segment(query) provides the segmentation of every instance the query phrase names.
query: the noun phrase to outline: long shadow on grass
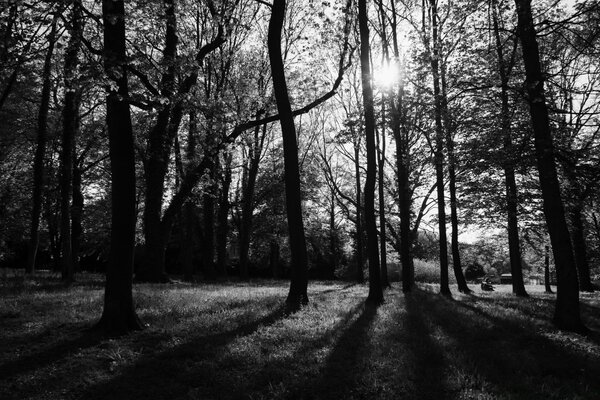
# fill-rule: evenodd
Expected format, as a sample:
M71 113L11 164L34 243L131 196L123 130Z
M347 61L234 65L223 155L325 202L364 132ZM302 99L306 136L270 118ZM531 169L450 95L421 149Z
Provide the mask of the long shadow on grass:
M444 399L447 391L448 390L444 380L444 370L446 367L443 351L440 346L433 338L430 325L426 319L427 312L420 306L419 294L411 292L404 295L407 316L405 322L408 335L408 349L412 354L412 364L411 372L414 372L413 378L416 394L416 398L423 399Z
M147 399L166 399L179 398L188 394L194 380L204 378L200 376L190 376L189 368L217 358L224 352L224 347L237 338L247 336L262 327L271 325L287 315L285 306L280 306L267 315L231 330L203 336L201 332L186 343L158 353L154 353L143 357L132 366L127 368L118 376L108 381L93 386L87 389L84 398L89 399L130 399L134 398ZM225 371L204 370L200 372L208 379L217 373L226 374Z
M357 390L356 385L360 382L360 378L364 368L363 361L369 357L365 354L365 348L369 341L369 330L377 314L377 306L365 302L357 319L342 333L330 354L325 364L320 381L315 384L314 389L317 396L322 399L335 399L351 397L352 393Z
M524 326L517 321L497 317L467 302L451 300L417 291L418 306L421 312L429 314L431 318L451 340L453 347L446 350L452 353L452 363L477 380L483 379L484 383L475 383L479 387L483 385L491 386L491 390L509 398L520 399L551 399L582 398L597 399L600 392L600 382L596 379L600 371L600 361L596 357L569 349L568 344L562 345L536 332L534 325Z
M0 365L0 379L5 379L34 370L45 367L45 366L66 358L74 352L97 345L103 339L100 335L86 331L78 330L73 335L73 330L64 334L69 335L68 339L60 340L39 351L37 351L19 358ZM39 346L39 343L31 343L35 346Z

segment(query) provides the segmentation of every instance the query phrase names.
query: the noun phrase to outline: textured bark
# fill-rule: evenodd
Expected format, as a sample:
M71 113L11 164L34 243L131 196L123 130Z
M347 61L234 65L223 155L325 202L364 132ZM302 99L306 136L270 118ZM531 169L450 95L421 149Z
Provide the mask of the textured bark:
M307 255L301 204L300 175L298 159L298 150L295 127L287 87L281 50L281 36L285 13L286 0L274 0L268 30L268 50L272 73L274 92L280 119L283 140L284 156L284 170L286 205L291 256L291 280L290 289L287 300L288 307L293 310L308 302L307 290L308 280Z
M543 207L555 261L557 276L557 297L554 318L554 323L561 329L577 331L586 331L587 329L582 322L580 314L578 283L575 259L568 229L563 202L558 179L554 153L554 149L544 91L544 78L541 67L538 45L532 16L530 0L515 0L518 17L518 31L522 47L522 53L526 74L526 86L535 141L536 157L543 202Z
M367 170L364 193L365 201L365 221L367 237L367 252L369 264L369 292L367 301L375 303L383 303L383 294L380 276L379 254L375 210L375 188L377 171L375 133L375 122L373 98L373 91L371 81L369 31L368 22L367 4L366 0L358 0L358 15L360 38L360 51L361 71L362 93L364 109L364 114L367 164Z
M544 270L544 274L545 292L548 293L553 293L550 282L551 281L550 270L550 247L549 245L545 245Z
M34 273L39 243L39 227L43 200L42 196L44 181L44 162L47 140L47 120L50 100L52 60L56 39L56 17L52 23L51 29L47 39L48 43L48 48L46 53L42 75L42 92L40 102L40 107L38 112L37 125L36 151L34 156L33 175L32 209L27 263L24 271L29 274ZM16 9L16 5L12 8Z
M82 218L84 203L84 198L82 190L82 171L76 161L73 168L73 195L71 211L71 238L72 248L73 268L75 272L80 272L80 266L79 259L81 239L83 231L82 222Z
M509 102L509 83L508 68L505 62L499 28L497 5L494 1L492 9L493 26L494 30L496 52L498 59L498 72L500 80L501 90L500 94L501 98L501 131L503 140L504 160L503 169L504 167L506 195L507 228L509 247L509 253L511 269L513 293L524 298L528 296L524 285L522 269L518 222L518 194L516 185L514 161L514 150L512 141Z
M336 227L336 208L335 193L333 189L331 189L330 197L329 212L329 241L330 253L329 268L327 274L327 279L335 279L335 271L337 267L338 259Z
M142 325L135 312L132 293L133 259L134 255L136 216L136 194L135 155L130 110L126 100L129 96L126 65L127 61L126 52L124 0L103 0L102 5L104 28L104 66L108 77L116 83L116 90L110 88L107 94L107 108L106 117L108 130L111 173L112 178L111 185L112 192L111 207L111 242L108 268L107 266L103 314L96 327L111 334L122 334L130 331L142 329Z
M590 270L587 253L587 248L584 229L583 218L583 204L577 203L571 206L570 215L572 240L573 244L574 252L579 281L579 290L585 292L594 292L595 288L591 281Z

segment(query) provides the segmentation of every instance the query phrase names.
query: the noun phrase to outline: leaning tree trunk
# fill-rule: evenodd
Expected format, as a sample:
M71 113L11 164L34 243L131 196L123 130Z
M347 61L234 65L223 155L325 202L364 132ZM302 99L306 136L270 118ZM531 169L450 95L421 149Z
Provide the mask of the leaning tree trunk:
M69 283L74 280L74 268L72 248L71 215L71 204L74 142L79 126L80 92L77 73L79 65L79 58L82 30L82 6L80 0L75 0L72 4L72 11L70 35L71 35L65 56L65 92L63 114L63 128L61 158L60 190L61 198L61 222L62 280Z
M370 52L368 17L366 0L358 0L358 14L360 38L360 50L362 93L364 108L365 131L367 162L367 170L364 193L365 201L365 219L367 238L367 249L369 265L369 292L367 302L380 303L384 300L380 277L379 255L375 209L375 189L377 169L376 160L375 129L375 122L373 98L373 91L371 83Z
M295 127L288 93L281 50L281 36L285 13L286 0L274 0L272 6L272 12L268 29L268 50L272 73L274 92L279 113L283 140L284 156L284 170L286 205L291 256L291 283L287 301L288 307L293 310L299 308L301 304L308 304L308 298L307 294L308 274L306 242L304 230L301 201L300 175L298 159L298 150Z
M52 23L51 31L48 36L48 48L45 58L42 76L42 93L41 97L37 123L37 139L36 150L34 158L33 173L32 213L31 217L30 240L28 250L28 256L25 273L34 273L39 242L39 227L42 208L42 198L44 174L44 161L46 149L47 137L47 120L50 100L52 59L56 38L56 17Z
M446 218L444 188L444 157L443 153L444 145L444 135L442 121L442 99L440 85L437 16L436 0L430 0L431 17L432 25L432 38L433 48L430 62L433 78L435 106L435 125L436 129L435 152L435 164L437 188L438 208L439 244L440 270L441 275L440 280L440 292L445 295L450 295L448 271L448 251L446 227Z
M555 260L557 276L557 298L554 317L554 322L559 328L568 330L583 331L587 330L581 320L579 302L578 280L574 257L555 163L554 149L544 91L544 76L541 69L538 45L532 15L530 0L515 0L518 17L518 32L522 46L522 53L526 74L526 86L535 141L537 164L542 195L544 212Z
M109 261L107 269L103 314L97 326L107 332L120 334L143 328L135 312L132 293L132 281L136 223L136 189L135 156L130 109L127 100L129 96L126 63L127 65L124 5L124 0L103 0L102 4L104 28L104 63L107 76L116 83L116 87L108 85L106 119L108 128L112 194L111 207L111 241Z
M594 292L595 288L591 281L590 272L590 268L587 255L587 249L582 214L583 204L577 202L571 206L570 217L572 229L572 235L574 251L579 280L579 287L582 292Z
M511 134L511 126L509 104L508 69L505 64L498 22L498 18L497 3L492 4L492 13L496 50L498 61L498 70L501 87L501 129L503 140L505 181L507 209L507 226L513 293L524 298L528 296L524 286L522 268L518 226L518 197L515 176L515 172L514 161L515 157Z

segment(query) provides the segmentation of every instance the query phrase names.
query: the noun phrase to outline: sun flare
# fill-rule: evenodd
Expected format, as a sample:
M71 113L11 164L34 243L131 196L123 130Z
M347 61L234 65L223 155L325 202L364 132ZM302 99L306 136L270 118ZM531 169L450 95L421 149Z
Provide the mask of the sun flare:
M400 75L399 69L396 63L390 62L392 63L386 63L379 68L375 70L375 81L378 86L384 88L390 88L394 86L398 82Z

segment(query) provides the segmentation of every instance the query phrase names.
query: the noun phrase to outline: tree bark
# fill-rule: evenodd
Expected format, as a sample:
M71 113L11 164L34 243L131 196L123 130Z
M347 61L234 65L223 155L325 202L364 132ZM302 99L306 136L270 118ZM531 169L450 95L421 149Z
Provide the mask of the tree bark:
M538 45L532 16L530 0L515 0L518 17L518 32L522 46L522 53L526 74L526 86L535 141L537 164L542 195L544 212L555 260L557 276L557 298L554 316L554 323L561 329L577 331L588 331L581 320L579 302L578 282L574 256L565 214L556 168L553 142L544 92L544 77L541 69Z
M509 104L509 82L508 69L505 64L499 28L497 5L495 1L492 7L492 15L497 57L498 57L498 72L500 80L501 90L500 94L501 98L501 130L503 139L504 161L504 169L507 207L507 228L513 292L516 296L528 297L524 284L522 269L518 222L518 194L516 185L514 161L515 157L511 134L511 126Z
M291 282L287 302L288 307L292 310L298 309L300 305L308 303L307 289L308 281L307 255L301 203L301 187L296 132L287 87L281 50L281 36L285 13L286 0L273 0L272 11L268 29L268 50L272 73L274 92L280 119L283 140L284 154L284 170L286 205L291 256Z
M33 173L32 212L31 216L30 235L27 263L24 271L28 274L33 273L35 269L37 254L39 243L39 227L43 200L42 196L44 183L44 161L46 149L47 137L47 120L50 100L52 60L56 39L56 26L57 18L54 16L51 29L47 39L48 43L48 48L46 53L42 75L42 90L40 102L40 107L38 112L37 127L36 151L34 156Z
M111 246L107 270L103 313L97 327L111 334L120 334L142 329L142 325L135 312L132 293L133 260L134 256L136 217L136 185L134 144L130 110L127 100L129 96L126 65L127 61L126 48L124 0L103 0L102 5L104 29L104 62L105 70L109 78L116 83L116 89L108 88L106 117L109 137L109 149L112 179L111 184L112 193L111 206Z
M594 292L595 288L591 281L590 270L587 254L587 249L583 221L583 204L577 203L572 205L570 212L570 216L572 231L572 239L577 270L578 271L579 285L580 291L587 292Z
M550 270L550 246L546 244L545 247L544 273L545 291L547 293L553 293L550 281L551 281Z
M377 303L383 302L383 294L380 276L379 254L375 210L375 189L377 170L375 136L375 122L373 98L373 92L371 80L369 30L368 21L367 4L366 0L358 0L358 15L360 39L360 51L361 71L362 93L364 108L365 131L367 162L367 170L364 193L365 197L365 219L367 238L367 249L369 265L369 292L367 302Z

